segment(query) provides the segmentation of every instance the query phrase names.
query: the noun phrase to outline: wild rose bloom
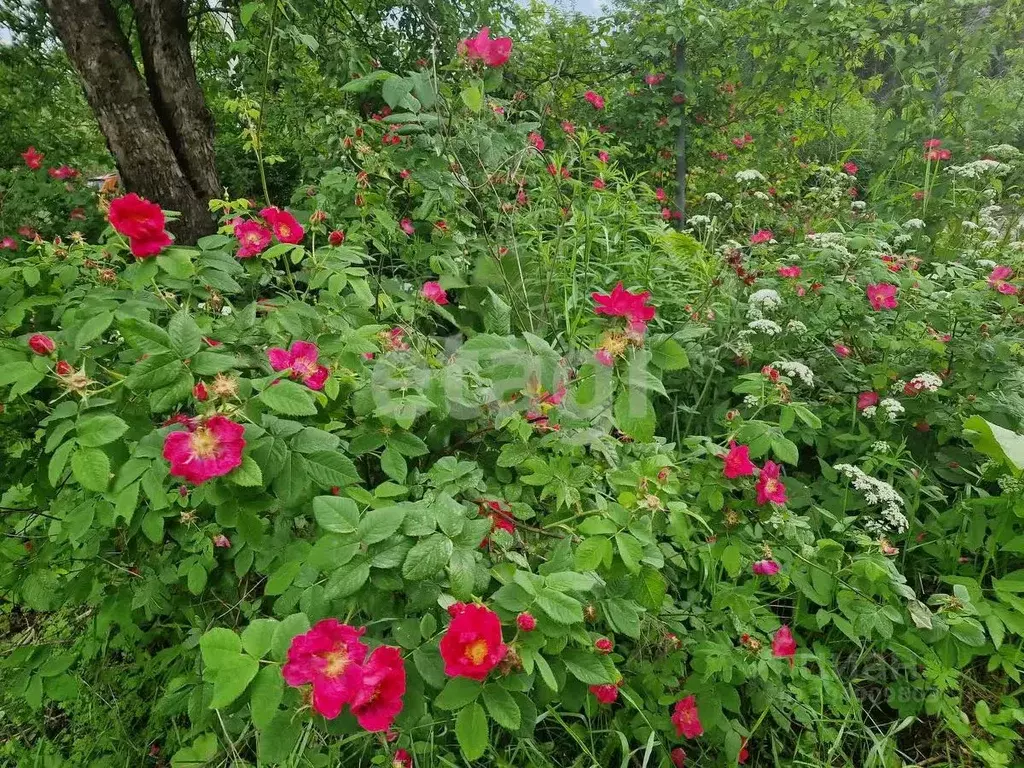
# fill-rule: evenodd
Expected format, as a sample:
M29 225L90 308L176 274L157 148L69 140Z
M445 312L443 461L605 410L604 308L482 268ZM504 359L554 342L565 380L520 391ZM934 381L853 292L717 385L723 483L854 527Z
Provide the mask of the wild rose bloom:
M345 232L338 230L334 230L329 234L328 239L329 245L337 247L343 244L345 240Z
M445 664L445 674L453 677L460 676L482 681L487 675L505 656L508 649L502 640L500 619L495 613L483 605L471 604L463 607L453 618L440 642L440 653Z
M649 73L644 78L644 82L649 86L656 86L663 82L665 78L665 74L661 73Z
M366 630L342 624L336 618L322 620L306 633L298 635L293 639L287 653L287 659L282 668L282 676L288 685L296 687L311 683L313 688L312 703L314 710L328 719L336 718L345 704L351 702L358 692L363 681L362 665L368 647L359 640Z
M30 349L39 356L46 356L50 354L54 351L56 344L52 338L44 334L37 333L30 336L27 342Z
M762 229L755 232L750 238L750 244L755 245L768 242L773 239L774 236L772 231L768 229Z
M238 258L249 258L262 253L270 244L273 233L258 222L253 220L245 220L237 219L234 224L234 235L240 245L236 254Z
M780 266L777 271L780 277L787 278L799 278L802 274L802 268L795 265L791 265L789 266Z
M7 250L16 251L18 247L17 241L12 237L8 236L0 240L0 250Z
M592 90L587 90L584 95L584 97L593 107L595 109L599 110L604 108L605 104L604 98Z
M703 734L703 728L699 718L699 714L694 694L690 695L677 702L671 717L671 721L677 732L677 736L689 739L696 738Z
M608 152L602 150L597 153L599 161L606 164L609 162L609 156Z
M858 410L862 411L870 407L874 407L878 405L880 399L878 394L873 391L866 391L858 394L857 407Z
M625 289L620 281L609 294L592 293L592 298L596 305L594 312L598 315L625 317L631 322L645 324L654 318L657 309L647 303L650 297L650 292L633 293Z
M611 652L613 648L613 644L611 640L607 638L600 638L595 641L594 646L597 651L602 654L607 654Z
M679 747L673 748L670 753L670 758L675 768L684 768L685 765L686 755L685 751Z
M393 756L391 768L413 768L413 759L410 753L404 749L397 749Z
M492 40L489 37L490 29L485 26L479 32L475 38L464 39L459 45L459 53L465 55L468 61L479 61L488 67L499 67L506 63L511 53L513 43L510 37L496 38Z
M663 188L659 187L655 191L655 196L658 201L663 202L667 201L667 196Z
M987 280L989 286L1006 295L1013 295L1017 293L1017 287L1008 282L1013 276L1013 268L1003 265L997 265L991 272Z
M786 490L780 479L780 467L770 460L765 462L756 485L757 497L757 504L762 505L769 503L782 504L786 503Z
M27 167L28 167L32 170L38 170L42 165L44 154L37 151L34 146L30 146L21 155Z
M752 570L753 574L757 575L772 576L778 574L780 570L780 565L772 559L764 559L766 560L755 561L752 565Z
M755 470L755 466L751 461L749 457L749 447L745 445L737 445L736 441L731 441L729 445L729 450L724 459L724 464L723 473L726 478L733 479L740 477L753 475Z
M1018 286L1008 282L1004 282L998 286L997 291L1002 294L1007 295L1016 295L1019 290Z
M230 548L231 544L230 540L226 535L222 534L218 534L212 537L212 541L213 545L217 548Z
M797 649L797 645L789 627L786 625L782 625L773 637L772 644L772 653L775 658L789 658L791 666Z
M157 255L174 242L167 233L163 231L155 235L142 238L129 238L130 251L137 259L146 258Z
M205 384L201 380L192 388L193 397L200 402L206 401L210 397Z
M932 138L924 140L923 145L925 149L936 149L941 147L942 141L936 138Z
M593 685L589 687L590 692L594 695L599 703L604 704L611 704L615 702L619 695L619 689L617 685L613 684L600 684L598 685Z
M400 223L400 227L404 233L408 236L414 235L415 230L414 226L410 218L405 218L401 219Z
M288 350L282 348L274 347L267 350L267 356L273 370L278 371L289 370L292 378L299 379L311 389L320 391L329 376L329 370L318 362L319 351L317 345L306 341L294 341Z
M53 178L57 180L65 180L77 177L79 172L65 164L57 168L50 168L47 173Z
M261 210L260 215L273 231L275 237L282 243L297 244L301 243L305 235L305 230L292 214L275 206L270 206Z
M614 366L614 359L608 350L601 348L596 350L594 355L596 362L603 366L608 367Z
M163 448L163 456L170 464L170 474L187 480L197 485L209 479L227 474L242 464L242 452L246 444L243 436L244 427L221 415L217 414L201 421L187 423L188 431L174 431L166 436Z
M381 646L373 651L362 667L362 682L355 692L350 703L352 712L360 726L371 732L383 732L388 730L403 707L403 696L406 690L406 678L405 665L399 649L391 646Z
M543 151L545 147L545 142L539 133L535 132L530 132L527 137L530 144L538 151Z
M847 346L839 341L834 344L834 351L837 356L841 358L847 358L851 353L851 349Z
M876 312L885 309L894 309L899 305L896 296L899 288L894 284L881 283L868 285L866 289L866 294L872 307Z
M592 185L595 190L604 190L606 185L603 179L597 178L593 180Z
M532 632L536 627L536 619L529 612L523 612L518 615L516 621L519 629L524 632Z
M859 169L857 165L851 161L844 164L843 168L846 173L850 175L856 175Z
M448 298L446 292L437 281L427 281L420 290L420 296L427 301L439 305L448 305Z
M146 240L154 237L163 231L165 227L165 216L159 205L144 199L135 193L130 193L111 201L108 213L108 218L111 225L118 233L126 237Z

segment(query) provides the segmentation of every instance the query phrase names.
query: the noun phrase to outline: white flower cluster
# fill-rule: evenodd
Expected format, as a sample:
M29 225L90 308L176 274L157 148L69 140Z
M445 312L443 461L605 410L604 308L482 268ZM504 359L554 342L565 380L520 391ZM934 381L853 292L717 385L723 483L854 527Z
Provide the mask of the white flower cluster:
M799 379L801 382L810 387L814 387L814 375L812 370L804 364L794 361L775 361L771 365L784 373L788 376Z
M703 215L698 214L688 217L687 222L689 225L694 226L709 224L711 221L710 217Z
M879 409L881 409L883 417L886 421L893 422L906 411L900 402L891 398L886 398L881 400L878 406L868 406L862 412L865 417L869 419L874 418Z
M919 391L934 392L941 388L943 381L939 375L931 372L922 372L915 376L910 380L909 384ZM903 390L902 385L899 390Z
M775 336L781 334L783 329L780 325L769 319L762 318L753 320L748 323L748 328L753 331L765 334L771 336Z
M806 334L808 329L805 324L801 321L793 319L788 322L787 327L787 331L791 333Z
M889 444L885 441L875 441L870 447L870 452L875 453L888 453L890 449Z
M781 305L781 299L779 295L775 290L769 289L761 289L751 294L748 298L748 304L747 315L748 319L762 319L766 313L770 313Z
M758 181L762 182L766 181L765 177L756 169L749 169L745 170L741 170L734 175L737 182L751 182Z
M971 231L976 230L980 227L976 222L965 220L960 223L964 230Z
M902 511L905 502L896 490L888 483L868 475L859 468L848 464L837 464L834 469L852 480L853 488L863 493L866 501L870 504L882 506L882 520L870 521L864 525L869 530L876 533L888 532L901 533L908 528L909 523Z
M716 193L712 192L708 192L704 194L703 199L706 201L719 203L723 202L722 196Z
M857 200L851 202L851 209L857 211L864 211L867 206L866 202Z
M757 199L768 203L771 199L769 195L759 190L758 190L753 193L753 197Z
M897 249L901 247L909 242L913 239L911 235L904 233L896 235L893 239L893 243L896 248Z
M925 223L922 219L912 218L903 223L903 227L906 229L914 229L919 230L924 228Z
M960 166L947 166L946 171L955 177L972 179L976 179L988 174L999 176L1007 175L1012 169L1010 165L993 160L982 159L970 162Z
M1013 160L1018 158L1022 153L1017 147L1007 144L1001 144L988 147L986 153L1004 160Z

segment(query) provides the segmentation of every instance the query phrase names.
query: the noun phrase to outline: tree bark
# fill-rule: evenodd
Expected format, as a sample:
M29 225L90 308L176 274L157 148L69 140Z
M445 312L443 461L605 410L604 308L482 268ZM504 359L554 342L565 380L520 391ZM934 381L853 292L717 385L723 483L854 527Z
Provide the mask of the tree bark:
M685 101L680 106L680 123L677 130L676 145L676 206L680 214L678 227L681 232L686 225L686 194L687 172L686 143L687 144L686 106ZM682 86L686 61L685 50L685 38L681 37L677 43L675 53L676 75L677 86Z
M207 204L211 194L194 187L188 174L179 163L168 134L158 115L109 0L45 0L51 21L82 81L85 94L116 162L124 187L179 213L180 219L169 226L180 242L190 242L216 229Z
M172 150L194 190L207 201L221 194L216 171L213 141L214 133L213 120L197 79L190 49L184 0L132 0L139 32L144 68L152 103L169 139Z

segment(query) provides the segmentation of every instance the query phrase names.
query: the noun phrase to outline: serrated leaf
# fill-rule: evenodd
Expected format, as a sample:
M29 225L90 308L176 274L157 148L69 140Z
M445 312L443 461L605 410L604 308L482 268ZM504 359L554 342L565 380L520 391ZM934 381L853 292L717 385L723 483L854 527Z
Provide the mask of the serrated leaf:
M358 538L367 546L387 539L400 528L405 518L405 508L396 505L369 511L364 515L358 526Z
M76 424L76 437L80 445L88 447L97 447L113 442L127 431L128 427L126 422L117 416L104 413L85 417Z
M242 464L234 470L228 476L228 480L237 485L248 487L254 487L261 486L263 482L262 472L260 467L251 456L245 455L242 460Z
M75 336L74 346L80 348L85 346L103 334L111 324L114 316L112 312L103 312L88 318L79 328Z
M464 677L454 677L449 679L434 701L435 706L444 710L453 711L464 707L478 698L483 690L482 684L478 681Z
M546 588L540 590L536 598L537 605L553 620L560 624L567 624L579 623L583 621L582 604L576 599L557 591Z
M603 659L591 652L577 649L570 649L563 652L560 658L569 672L571 674L586 685L594 685L614 682L612 673L610 669L610 662L606 665Z
M331 496L318 496L313 499L313 511L318 523L323 529L333 533L354 533L358 528L360 523L358 508L355 502L350 498Z
M456 736L463 754L467 760L477 760L485 754L489 741L488 725L485 711L479 703L472 703L461 710L456 720Z
M322 488L341 487L359 482L359 475L352 461L339 453L326 451L307 455L305 459L307 473L314 482Z
M71 468L76 481L85 489L98 492L104 492L107 488L110 478L110 462L106 454L98 448L80 448L71 456Z
M494 683L485 687L483 693L483 700L487 710L493 720L506 729L514 731L519 729L521 722L521 714L518 706L509 692Z
M317 410L312 393L308 388L286 379L282 379L270 385L260 393L258 400L275 412L291 416L316 415Z
M426 579L434 576L438 573L449 563L453 550L453 543L446 535L435 533L419 541L409 552L404 562L402 571L403 577L411 581Z
M357 563L351 562L338 568L329 579L324 590L324 597L329 600L344 598L356 593L368 580L370 572L370 564L364 561Z
M189 358L200 350L202 343L202 333L195 321L187 311L180 311L173 315L168 325L168 335L170 339L172 350L182 359Z
M254 679L250 695L250 711L253 724L260 729L267 727L276 715L284 693L284 682L279 668L273 665L269 665L261 668Z

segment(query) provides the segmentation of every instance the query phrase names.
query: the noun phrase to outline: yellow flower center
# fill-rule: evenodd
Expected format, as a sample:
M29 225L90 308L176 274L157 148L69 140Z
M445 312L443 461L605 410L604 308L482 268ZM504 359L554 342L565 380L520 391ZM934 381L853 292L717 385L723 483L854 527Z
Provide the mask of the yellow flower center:
M765 490L768 494L772 494L776 493L779 487L779 483L774 479L768 479L765 484Z
M289 226L281 223L278 227L278 239L281 239L289 237L291 233L291 230Z
M332 678L340 676L345 670L349 664L349 656L346 648L342 647L338 649L325 654L326 664L323 671L326 676Z
M474 665L478 665L482 664L488 654L488 645L486 641L482 639L478 639L467 645L464 651L464 656Z
M204 427L199 427L191 434L189 443L192 454L197 458L202 459L206 459L215 455L219 444L216 436L208 429Z

